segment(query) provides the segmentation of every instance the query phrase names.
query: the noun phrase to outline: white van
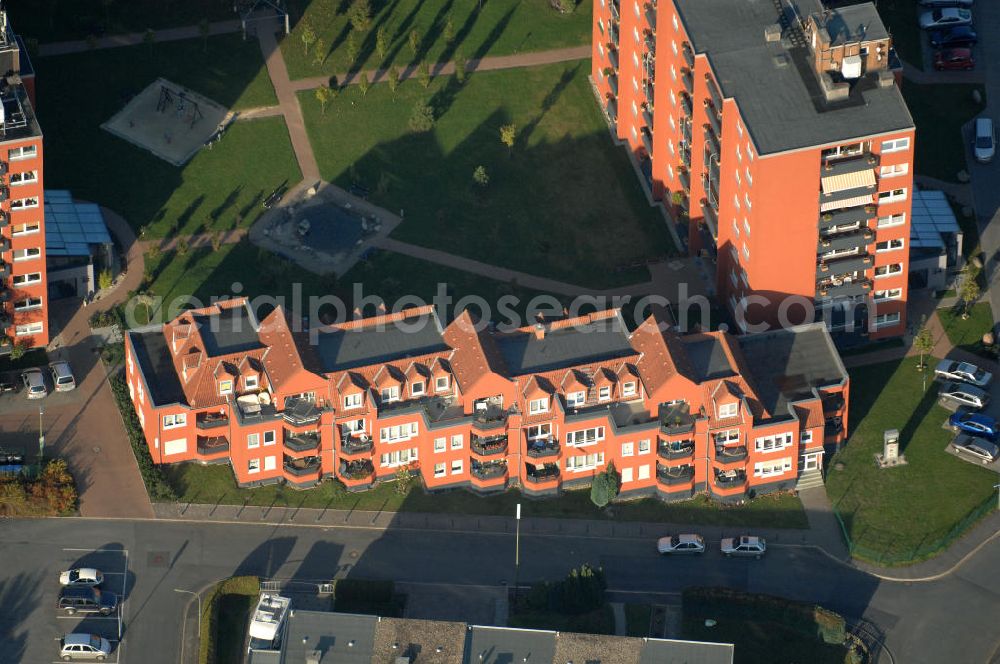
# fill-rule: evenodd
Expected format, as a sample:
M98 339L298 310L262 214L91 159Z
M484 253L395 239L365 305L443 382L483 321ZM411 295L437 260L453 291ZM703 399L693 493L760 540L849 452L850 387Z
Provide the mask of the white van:
M974 155L977 161L981 163L988 163L993 159L996 148L996 135L993 120L990 118L977 118L975 122Z

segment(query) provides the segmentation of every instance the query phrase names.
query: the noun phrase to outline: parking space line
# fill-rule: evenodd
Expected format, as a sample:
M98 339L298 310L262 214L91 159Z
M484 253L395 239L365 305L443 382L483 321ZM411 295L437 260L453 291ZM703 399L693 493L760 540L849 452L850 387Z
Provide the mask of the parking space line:
M65 620L118 620L118 616L84 615L58 615L56 619Z
M62 551L73 552L81 552L104 553L126 553L127 556L127 550L123 549L101 549L79 548L63 548Z

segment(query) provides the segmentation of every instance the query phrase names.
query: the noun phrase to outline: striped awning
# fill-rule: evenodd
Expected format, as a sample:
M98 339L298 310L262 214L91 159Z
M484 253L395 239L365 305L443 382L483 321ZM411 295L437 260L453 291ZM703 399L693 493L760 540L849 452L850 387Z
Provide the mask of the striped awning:
M863 170L823 177L821 182L823 194L830 194L845 190L872 187L876 185L876 179L874 169Z
M863 196L824 203L821 204L821 211L823 212L845 208L864 205L872 203L872 194Z

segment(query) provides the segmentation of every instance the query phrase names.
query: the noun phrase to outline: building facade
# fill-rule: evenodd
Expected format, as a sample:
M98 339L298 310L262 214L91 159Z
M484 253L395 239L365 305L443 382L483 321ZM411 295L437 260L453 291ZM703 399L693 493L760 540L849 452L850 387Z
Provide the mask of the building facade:
M629 333L617 309L566 320L543 321L515 330L478 329L466 312L444 328L431 306L355 320L306 333L292 332L280 308L259 322L244 299L186 312L172 322L126 334L126 378L154 463L230 463L240 486L284 481L303 488L336 476L351 490L363 490L405 468L416 471L429 490L462 487L484 493L518 486L529 495L555 494L565 487L585 485L612 462L622 477L621 493L679 500L703 491L720 500L740 500L755 493L793 488L802 474L819 472L823 454L844 441L848 408L848 377L823 324L738 336L715 332L682 336L651 318Z
M5 13L0 11L0 156L0 303L0 353L9 353L15 343L28 348L45 346L49 342L43 187L43 155L42 134L33 110L34 98L34 73L24 45L15 35L7 22Z
M595 0L592 69L594 87L616 135L634 155L652 196L668 204L681 223L689 251L716 260L717 291L741 327L824 320L831 331L847 341L902 335L905 330L914 126L890 67L891 39L871 3L826 10L819 0L791 0L779 3L728 0Z

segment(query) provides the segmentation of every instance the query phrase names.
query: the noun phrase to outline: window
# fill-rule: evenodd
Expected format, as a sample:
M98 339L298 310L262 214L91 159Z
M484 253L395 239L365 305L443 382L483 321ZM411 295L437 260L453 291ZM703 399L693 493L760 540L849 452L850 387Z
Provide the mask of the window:
M741 149L739 145L737 145L735 149L735 153L737 157L737 158L741 163L743 158Z
M451 475L460 474L463 472L463 460L453 460L451 466Z
M900 299L902 295L902 288L893 288L895 289L879 290L874 292L874 301L882 301Z
M276 442L276 433L274 430L271 430L263 432L263 445L266 446L274 445Z
M13 226L12 231L12 235L17 236L38 233L40 230L40 224L37 222L27 222Z
M457 450L462 449L463 445L463 435L461 434L451 435L450 444L451 450Z
M12 200L10 206L12 210L35 208L39 207L39 201L37 197L29 197L25 198Z
M733 198L733 202L736 209L739 210L741 207L741 205L737 194L734 194Z
M255 458L248 461L248 474L254 474L260 471L260 458Z
M447 445L447 439L444 437L434 438L434 446L433 448L435 453L445 452Z
M744 229L747 235L749 236L751 231L750 226L748 219L748 218L744 217L743 222Z
M648 454L651 450L651 441L648 439L639 441L638 448L638 455Z
M541 398L539 399L532 399L529 403L529 414L534 414L546 412L548 411L548 398Z
M766 477L774 475L779 475L792 470L792 462L791 458L785 458L780 460L757 463L754 466L754 476L759 477Z
M623 468L621 472L621 479L622 483L629 483L633 481L633 468L629 467L627 468Z
M31 145L9 149L8 152L8 160L13 161L35 157L37 154L37 146Z
M737 186L740 186L742 183L740 173L738 169L737 169L733 171Z
M583 391L576 391L578 392L573 392L567 395L566 399L567 403L567 406L572 407L580 406L584 405L586 393Z
M604 440L605 436L605 428L602 426L567 433L567 444L571 446L586 446Z
M607 401L611 399L611 386L603 386L599 388L599 401Z
M258 387L258 380L259 380L257 375L249 375L244 377L244 383L246 389L254 389Z
M418 434L418 424L415 422L404 424L381 428L380 439L383 442L395 442L404 440L408 440L414 437Z
M13 285L17 286L33 284L41 282L41 273L30 273L26 274L13 276Z
M537 440L551 437L551 424L550 423L527 427L526 434L528 440Z
M361 407L363 399L363 394L359 392L360 393L349 394L344 396L344 408L349 409Z
M883 154L905 150L909 149L910 142L908 137L906 138L902 138L881 142L881 151Z
M30 297L13 303L15 311L23 311L35 309L42 307L42 298L38 297Z
M876 329L883 327L889 327L898 324L900 320L900 313L897 312L877 315L875 322Z
M176 414L174 415L165 415L163 418L163 428L168 429L182 427L186 425L186 414Z
M753 182L752 176L749 167L746 167L745 172L746 178L748 185L748 186L752 186Z
M714 435L715 444L720 445L735 442L739 442L740 438L740 433L738 429L733 429L725 431L719 432Z
M442 477L446 475L446 463L437 463L434 467L434 478Z
M755 451L766 453L785 449L793 444L793 437L791 432L778 434L764 437L756 438L755 443Z
M399 386L389 386L391 387L382 388L381 393L381 399L383 403L393 402L399 400Z
M448 376L440 376L436 378L435 385L436 392L440 392L448 390L450 386L450 380Z
M676 81L677 77L677 73L676 69L674 65L671 65L671 71L672 81Z
M391 452L383 453L380 458L380 463L381 467L395 467L409 464L418 460L418 452L417 448L397 450Z
M577 472L595 469L598 466L604 464L604 452L591 454L574 456L567 458L566 463L567 472Z
M41 252L40 248L36 247L30 247L32 248L19 249L13 250L13 260L16 262L36 259L40 256Z
M675 55L679 54L678 53L678 48L677 44L675 40L671 40L671 47L674 54Z
M668 164L667 170L668 172L668 179L673 180L675 176L674 171L672 166Z
M904 245L904 239L891 239L893 240L883 241L876 243L876 252L880 253L898 250L902 249Z
M750 256L750 251L749 253L748 245L744 242L742 246L742 252L743 254L745 259L749 260Z
M634 100L631 104L631 108L632 112L634 118L637 118L638 114L638 107Z
M887 228L901 225L905 223L906 219L906 214L904 213L897 214L879 217L877 221L877 228Z
M411 384L411 395L416 396L423 395L425 392L425 383L422 381L416 381Z
M902 164L899 164L887 166L882 166L880 169L880 177L886 178L902 176L907 174L909 165L907 162Z
M679 24L678 19L676 13L672 18L672 24L675 31L679 30Z
M902 273L902 266L901 262L896 264L893 264L881 266L876 266L874 273L876 278L881 278Z
M676 122L672 114L668 116L668 119L672 130L676 130Z
M648 464L646 465L639 466L638 471L638 479L641 480L649 479L650 475L650 467Z
M630 443L623 443L621 447L621 456L626 457L633 456L634 452L634 443L628 442Z
M38 171L27 171L23 172L10 174L10 186L17 186L35 182L38 180Z
M807 443L811 443L813 439L812 430L806 430L801 432L800 437L800 443L806 444Z
M739 226L738 225L735 218L732 221L732 225L734 236L738 238L740 234Z
M748 210L752 208L752 205L751 200L748 193L744 193L744 200L746 204Z
M748 160L752 162L754 158L754 155L753 150L749 141L747 141L746 146L746 151L748 159Z
M907 200L907 192L906 188L899 188L893 190L881 192L878 193L878 200L879 204L883 204Z
M729 402L731 403L720 404L718 410L718 417L721 419L736 417L738 412L738 402Z
M677 105L677 101L676 96L673 90L671 90L670 93L671 104L675 106Z
M247 448L249 449L258 448L260 445L260 433L252 433L247 435Z
M220 380L218 384L219 386L219 391L220 395L232 394L233 390L233 382L230 378L225 380Z
M636 383L632 381L623 384L623 396L634 396L636 393Z
M276 469L276 456L269 456L264 458L264 471L271 471Z
M736 122L736 126L738 133L738 134L741 139L743 135L743 128L741 123L738 118Z

